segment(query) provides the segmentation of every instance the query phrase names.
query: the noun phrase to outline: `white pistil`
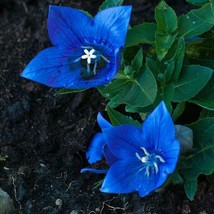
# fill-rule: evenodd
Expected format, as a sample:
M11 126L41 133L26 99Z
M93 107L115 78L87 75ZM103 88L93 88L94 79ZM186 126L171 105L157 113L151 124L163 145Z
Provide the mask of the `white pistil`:
M95 51L95 49L91 49L89 52L87 49L84 49L84 51L85 55L82 55L81 58L83 59L87 59L87 63L90 64L91 64L91 59L94 59L98 57L95 55L93 55Z

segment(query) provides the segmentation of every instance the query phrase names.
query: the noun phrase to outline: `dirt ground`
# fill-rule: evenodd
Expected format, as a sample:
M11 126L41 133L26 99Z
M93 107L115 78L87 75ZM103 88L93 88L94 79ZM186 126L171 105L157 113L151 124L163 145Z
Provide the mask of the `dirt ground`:
M171 186L161 192L155 193L145 198L139 198L137 194L115 195L100 193L96 185L103 177L98 175L88 173L80 174L80 169L89 165L84 154L94 134L99 131L96 121L97 112L103 112L106 102L94 88L82 93L66 95L56 95L56 90L18 77L25 66L38 52L47 47L51 46L47 33L47 19L48 5L61 3L59 1L43 0L0 0L0 155L6 157L6 161L0 161L0 188L7 192L13 200L16 214L89 214L101 213L106 214L113 213L160 214L187 213L200 214L209 214L214 213L214 187L213 176L200 178L199 189L194 201L190 202L186 197L182 186ZM127 0L125 4L133 4L132 24L153 20L154 5L159 1L149 0ZM62 4L86 10L93 14L97 12L98 7L102 1L96 0L84 0L80 1L66 0ZM171 5L179 13L189 10L189 6L183 1L171 1ZM59 201L63 202L61 206L55 205Z

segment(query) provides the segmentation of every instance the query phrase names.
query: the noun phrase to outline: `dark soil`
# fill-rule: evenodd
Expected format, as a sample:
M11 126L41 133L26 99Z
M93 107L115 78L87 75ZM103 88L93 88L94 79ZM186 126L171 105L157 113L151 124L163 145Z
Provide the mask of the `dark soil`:
M19 76L26 64L41 50L51 45L47 33L47 13L49 4L60 4L60 1L42 0L0 0L0 155L5 156L6 160L0 162L0 187L9 193L14 202L16 213L29 214L46 214L115 213L159 213L165 213L169 214L178 213L197 213L204 214L214 213L214 185L211 178L201 178L198 192L193 203L187 200L182 186L171 186L161 192L155 193L145 198L139 198L137 194L121 195L111 195L100 193L95 184L104 177L88 173L80 174L80 169L89 165L84 154L94 134L99 130L96 120L96 116L99 111L104 112L106 101L98 94L97 90L93 89L78 94L62 95L56 95L56 90L21 78ZM126 0L127 5L133 2L132 24L153 20L154 5L158 2L153 0ZM101 1L95 0L84 0L80 1L68 0L62 4L86 10L93 14L96 13ZM173 8L179 13L187 11L190 7L182 1L171 1ZM57 199L62 200L62 207L56 205Z

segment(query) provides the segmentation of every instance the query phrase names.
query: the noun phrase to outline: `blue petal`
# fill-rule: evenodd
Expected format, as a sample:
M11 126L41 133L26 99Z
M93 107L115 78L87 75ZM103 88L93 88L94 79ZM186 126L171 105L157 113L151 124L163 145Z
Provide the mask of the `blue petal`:
M106 143L103 147L103 152L107 162L109 165L110 166L118 160L119 159L115 157L110 150L107 144Z
M130 18L131 12L131 6L122 6L120 7L114 7L104 10L97 14L94 18L94 26L96 29L95 36L96 34L96 40L100 42L101 43L105 43L106 41L108 46L109 45L115 48L119 48L123 47L124 43L125 43L126 35Z
M83 12L82 11L67 7L59 6L53 6L53 5L49 7L48 22L48 31L50 39L54 46L75 47L79 47L83 44L84 44L86 38L92 35L90 26L91 26L93 22L93 19Z
M91 79L86 80L81 77L80 72L81 68L78 63L74 64L72 70L70 68L72 64L70 61L79 57L80 57L81 51L74 51L57 47L51 47L53 48L48 48L42 51L33 59L31 61L26 67L22 73L21 76L28 79L44 84L50 87L59 88L68 88L75 89L96 87L108 83L113 77L116 73L117 69L117 65L113 62L109 65L108 70L106 68L99 72L99 75L97 75Z
M97 162L97 161L101 160L103 153L103 147L106 143L105 139L102 133L99 133L95 135L91 143L87 152L86 151L86 156L88 160L88 162L92 164L93 163Z
M140 170L142 166L140 161L136 158L130 158L128 159L124 159L116 161L109 169L105 178L102 186L101 189L102 192L111 193L118 193L116 194L125 193L135 192L137 191L141 197L148 195L151 192L158 188L165 182L167 178L166 174L161 172L157 174L153 174L152 176L148 177L145 175L145 171L144 170Z
M106 174L108 170L104 170L89 168L83 168L83 170L82 168L80 172L82 173L86 172L90 172L98 174Z
M112 126L107 120L104 119L106 118L103 118L102 114L99 112L97 116L97 121L101 129L113 127Z
M165 173L169 174L173 173L176 167L177 162L178 162L180 151L180 143L176 140L175 140L171 142L171 146L170 144L167 150L162 151L161 155L164 157L165 163L160 165L160 170Z
M111 151L115 157L127 159L126 158L132 157L136 157L135 153L139 151L141 146L142 146L141 135L141 129L138 128L134 126L128 125L121 125L123 126L118 126L110 128L104 129L103 132L104 135L108 146Z
M175 139L175 128L173 122L169 113L165 106L164 102L161 102L156 108L147 118L143 123L142 132L143 146L149 150L149 151L154 150L165 151L169 151L170 148L172 143Z

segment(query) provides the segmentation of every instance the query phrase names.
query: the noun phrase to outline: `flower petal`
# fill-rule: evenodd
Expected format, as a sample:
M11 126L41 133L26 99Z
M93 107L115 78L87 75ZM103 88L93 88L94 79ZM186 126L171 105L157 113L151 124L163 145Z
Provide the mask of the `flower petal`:
M108 170L104 170L89 168L83 168L83 170L82 168L80 172L82 173L86 172L90 172L98 174L106 174Z
M112 127L112 125L104 118L100 112L99 112L97 116L97 121L101 129L108 128Z
M105 42L109 43L112 47L116 48L120 48L124 45L128 28L131 12L131 6L121 6L119 7L112 7L102 11L95 16L94 19L94 27L96 27L96 33L95 31L96 39L99 43Z
M104 135L108 146L110 150L113 154L116 157L125 159L129 157L136 157L135 153L140 150L141 145L142 147L141 134L141 129L138 128L134 126L128 125L120 125L122 126L118 126L110 128L104 129L103 132Z
M55 6L51 5L49 8L48 21L48 30L49 36L51 41L54 46L75 47L79 47L84 44L86 38L90 36L91 36L91 26L93 23L93 19L84 12L69 7L59 6Z
M136 158L137 159L132 158L128 158L128 159L119 160L114 163L110 168L108 171L103 183L101 190L102 192L111 193L129 193L139 191L139 195L142 197L147 195L151 192L158 188L166 181L167 177L167 175L163 173L153 174L153 175L149 177L145 175L145 170L140 170L142 166L141 165L140 161Z
M143 124L142 131L142 135L143 145L146 149L150 151L158 149L162 151L169 151L171 144L175 139L175 128L173 122L169 113L165 106L164 102L161 102L156 108L146 119Z
M26 67L22 73L21 76L28 79L44 84L51 87L58 88L70 88L70 89L89 88L94 87L108 83L112 79L115 74L117 70L117 66L114 62L110 63L109 67L102 70L96 76L91 79L83 79L80 74L81 70L81 67L78 62L76 63L71 63L76 59L80 58L82 53L81 51L74 51L57 47L51 47L53 48L48 48L42 51L34 58L31 61Z
M165 173L169 174L173 173L176 167L176 165L178 161L180 150L180 144L177 140L173 140L175 141L171 142L171 145L169 145L168 149L161 153L164 153L164 157L165 163L160 165L161 171Z
M101 160L103 153L103 147L106 143L105 139L102 133L97 133L94 137L91 143L87 152L86 151L86 156L88 160L89 163L91 164L96 162L100 160Z
M106 143L103 147L103 152L107 162L109 165L110 166L118 160L112 153L109 148L107 144Z

